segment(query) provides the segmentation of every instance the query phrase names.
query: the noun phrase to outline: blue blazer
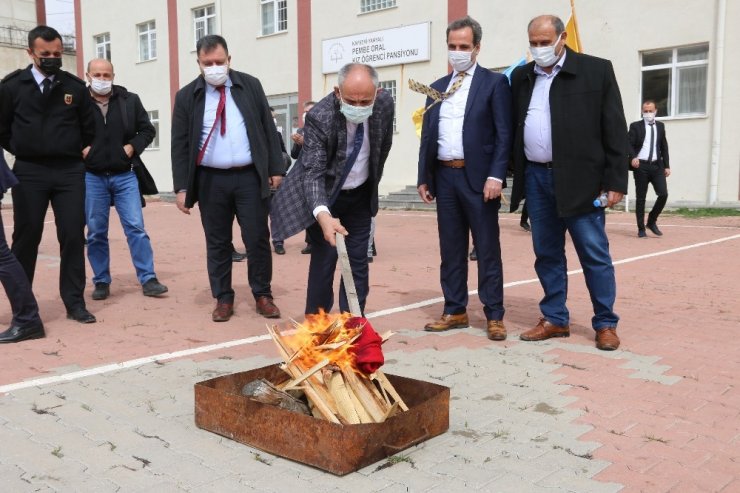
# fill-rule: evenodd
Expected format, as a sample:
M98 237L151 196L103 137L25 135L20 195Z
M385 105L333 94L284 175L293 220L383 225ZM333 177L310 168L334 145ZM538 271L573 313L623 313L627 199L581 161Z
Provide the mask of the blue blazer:
M463 126L463 148L465 163L464 171L470 187L476 192L482 193L487 177L497 177L505 181L513 140L512 97L507 77L478 65L475 70L470 87L466 105ZM419 158L417 186L426 183L432 195L436 195L434 177L437 165L440 108L442 103L438 103L424 113ZM445 92L454 74L450 74L434 82L431 86L440 92ZM426 105L432 104L432 98L427 98Z

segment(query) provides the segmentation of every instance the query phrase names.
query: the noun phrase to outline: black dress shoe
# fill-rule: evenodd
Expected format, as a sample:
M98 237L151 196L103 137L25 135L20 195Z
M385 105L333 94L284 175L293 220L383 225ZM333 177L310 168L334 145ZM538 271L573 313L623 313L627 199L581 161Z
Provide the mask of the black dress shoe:
M42 324L40 321L35 324L26 327L12 326L0 334L0 343L12 343L19 342L24 340L37 339L45 337L45 332Z
M531 232L531 228L529 224L526 222L520 222L520 225L522 229L528 232Z
M469 255L469 260L472 261L477 261L477 253L475 247L471 250L471 251Z
M92 300L104 300L108 298L110 293L109 283L100 282L95 284L95 288L92 294Z
M307 244L301 251L301 254L311 254L312 250L312 248L311 244Z
M232 261L235 262L240 262L244 261L247 257L247 253L241 253L235 250L233 251L232 252Z
M641 238L646 238L647 236L646 231L643 229L639 229L638 232L638 237Z
M154 297L161 295L168 292L168 287L164 285L159 282L156 277L150 279L142 285L143 293L145 296Z
M654 223L652 224L647 224L647 228L654 234L657 236L662 236L663 233L660 230L657 226L658 225Z
M95 323L96 319L94 315L90 313L87 309L83 307L84 308L78 308L67 311L67 318L76 321L80 323Z
M274 250L276 254L280 255L284 255L286 252L286 251L283 245L282 245L279 244L274 246Z

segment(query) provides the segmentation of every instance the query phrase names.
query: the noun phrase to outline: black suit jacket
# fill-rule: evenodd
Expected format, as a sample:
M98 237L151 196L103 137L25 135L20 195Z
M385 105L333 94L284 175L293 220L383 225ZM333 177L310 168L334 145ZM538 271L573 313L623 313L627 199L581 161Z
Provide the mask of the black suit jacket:
M340 102L333 92L315 105L306 116L304 130L304 143L298 160L273 199L271 206L271 227L273 240L283 240L298 233L315 222L312 211L318 206L331 206L329 199L337 189L347 160L347 142L346 119L340 111ZM370 148L368 181L372 184L370 211L374 217L378 209L378 187L392 143L393 130L394 102L388 91L378 91L373 112L366 123L369 127L369 140Z
M465 162L464 172L471 189L478 193L482 193L487 177L496 177L505 182L512 141L511 108L512 108L511 91L506 76L491 71L479 65L475 70L467 98L463 126L463 147ZM441 104L436 104L424 114L420 147L417 185L427 184L432 195L436 195L434 174L437 167L439 123ZM452 73L434 82L431 87L442 93L446 90L452 77ZM432 103L431 97L426 99L426 106Z
M285 171L284 163L278 135L264 91L258 79L245 73L230 70L229 75L232 82L231 93L233 99L244 119L255 168L260 178L262 199L270 196L268 177L282 175ZM174 191L186 190L185 207L192 207L198 200L198 193L196 175L196 162L199 150L205 105L205 95L206 83L202 76L198 77L177 92L173 112L171 152Z
M630 160L638 156L646 137L646 130L644 120L640 120L631 123L629 128L628 137L630 148ZM669 155L664 123L659 121L655 121L656 134L657 146L656 144L657 154L657 158L658 164L665 168L669 168Z
M593 211L593 201L602 190L626 193L628 185L628 144L625 131L627 127L620 93L611 62L607 60L575 52L567 48L567 53L563 67L552 83L549 94L552 135L553 170L557 208L560 217L568 217ZM524 171L526 164L524 149L524 126L535 81L534 61L514 70L512 78L516 131L514 145L514 182L511 200L511 210L515 211L524 195Z

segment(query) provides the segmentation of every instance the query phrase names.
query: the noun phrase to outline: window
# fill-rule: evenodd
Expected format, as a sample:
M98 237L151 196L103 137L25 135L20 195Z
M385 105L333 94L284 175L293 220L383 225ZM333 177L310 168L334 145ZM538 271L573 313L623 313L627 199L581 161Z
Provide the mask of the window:
M206 6L193 9L194 37L196 42L206 35L215 34L216 30L216 24L215 5L208 5Z
M361 0L361 5L360 12L363 13L375 11L390 8L396 6L396 0Z
M110 33L106 33L94 36L96 58L100 58L104 59L111 60L111 50Z
M287 29L287 0L261 0L262 30L262 35L267 35L288 30Z
M701 44L692 46L642 53L642 100L651 99L656 102L659 116L667 116L702 115L706 114L707 85L708 75L708 44Z
M396 119L396 83L395 79L390 81L380 81L379 85L382 89L386 91L392 96L394 103L394 110L393 129L394 134L397 132Z
M155 21L151 21L137 25L139 41L139 61L146 61L156 59L157 55L156 50L156 28Z
M159 149L159 121L158 110L155 110L147 112L149 118L156 131L155 136L153 140L147 148L148 149Z

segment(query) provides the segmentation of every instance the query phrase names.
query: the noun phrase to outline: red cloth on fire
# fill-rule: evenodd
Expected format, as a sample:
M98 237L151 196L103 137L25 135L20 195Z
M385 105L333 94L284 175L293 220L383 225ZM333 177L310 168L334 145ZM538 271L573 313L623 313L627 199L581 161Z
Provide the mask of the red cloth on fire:
M384 358L381 346L382 339L373 328L367 319L363 317L352 317L345 322L345 328L356 328L363 327L361 335L353 344L350 350L355 356L356 365L359 370L366 374L371 374L378 370L384 363Z

